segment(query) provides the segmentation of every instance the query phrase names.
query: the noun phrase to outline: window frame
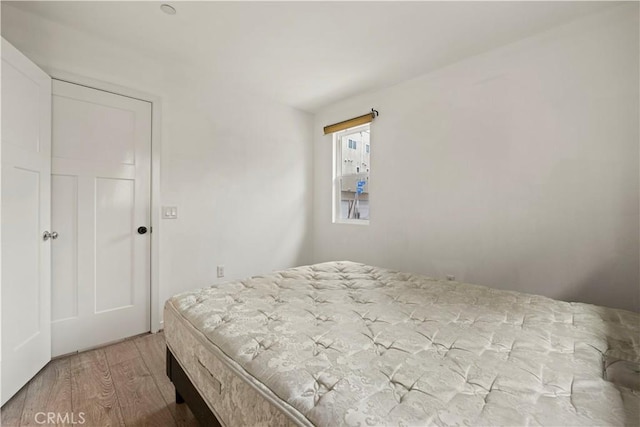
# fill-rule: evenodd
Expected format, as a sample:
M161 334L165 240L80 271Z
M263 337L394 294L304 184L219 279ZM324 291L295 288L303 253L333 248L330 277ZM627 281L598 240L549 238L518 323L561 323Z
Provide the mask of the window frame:
M332 197L332 224L362 225L370 225L370 219L357 219L341 218L341 190L340 181L341 175L338 177L338 171L341 171L342 159L341 138L343 136L365 130L369 130L369 145L371 144L371 123L365 124L356 126L336 132L332 134L333 152ZM369 207L371 202L371 187L369 179L368 185L368 193ZM368 167L371 169L369 163ZM369 171L369 178L371 172Z

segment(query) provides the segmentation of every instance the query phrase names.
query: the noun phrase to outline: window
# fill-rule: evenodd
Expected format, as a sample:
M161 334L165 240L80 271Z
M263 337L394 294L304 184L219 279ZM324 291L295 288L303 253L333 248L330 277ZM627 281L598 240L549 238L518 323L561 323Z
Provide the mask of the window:
M334 134L334 159L335 163L334 174L334 222L342 222L367 224L370 216L369 207L370 142L370 124L351 128Z

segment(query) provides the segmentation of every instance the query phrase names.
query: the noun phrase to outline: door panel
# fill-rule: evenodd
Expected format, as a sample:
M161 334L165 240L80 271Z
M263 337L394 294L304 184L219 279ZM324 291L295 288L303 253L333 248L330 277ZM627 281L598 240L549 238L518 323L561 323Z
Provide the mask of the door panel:
M17 350L41 330L39 265L41 240L40 235L40 183L41 177L39 171L23 169L18 167L3 168L2 182L7 184L3 189L3 215L6 219L3 223L3 241L7 243L3 250L3 272L11 279L3 296L14 302L4 308L3 313L13 326L10 330L5 327L6 339L3 332L3 344Z
M150 181L151 103L69 83L53 80L53 153L52 157L53 189L53 228L69 231L59 237L53 253L54 260L62 264L55 266L52 285L54 318L52 324L53 354L58 355L99 345L150 330L150 234L140 235L136 231L139 226L150 226Z
M55 243L57 250L52 250L52 283L57 284L56 292L52 293L52 322L78 316L78 236L77 232L78 228L78 181L76 176L54 175L52 179L52 194L55 194L56 201L52 202L52 217L56 218L55 230L60 236Z
M51 240L42 240L43 231L50 231L51 80L45 73L2 38L2 180L2 215L1 219L2 235L2 287L1 291L2 325L1 399L3 404L11 397L50 360L51 352L50 317L50 283L51 275L50 254Z
M136 112L128 109L127 105L129 98L124 98L125 103L110 96L112 105L97 104L74 97L68 97L57 95L53 99L53 110L58 121L62 123L74 123L74 126L54 126L53 133L53 156L59 158L80 159L98 161L107 160L112 163L119 164L135 164L136 122ZM85 90L94 90L77 86L75 93ZM86 135L91 135L91 139L87 140Z
M29 152L36 152L39 148L39 127L32 124L38 123L40 111L39 103L41 87L38 81L31 78L15 65L3 60L2 75L2 85L3 99L8 103L6 109L2 108L2 132L3 142L10 143ZM12 102L18 98L20 102Z
M135 226L133 222L135 205L134 200L134 180L129 180L97 178L96 183L96 299L96 313L131 306L134 302L135 280L132 268L134 241L137 237L131 233Z

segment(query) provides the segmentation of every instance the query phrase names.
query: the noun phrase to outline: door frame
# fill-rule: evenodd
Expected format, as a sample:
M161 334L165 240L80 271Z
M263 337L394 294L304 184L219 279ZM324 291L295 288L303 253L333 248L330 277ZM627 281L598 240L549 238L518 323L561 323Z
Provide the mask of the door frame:
M56 69L43 67L44 71L48 73L52 79L59 80L128 97L133 98L151 103L152 116L151 121L151 182L150 207L151 211L150 226L151 251L150 258L150 330L153 334L162 328L160 301L160 235L161 231L160 210L161 212L160 197L161 139L161 120L162 98L156 95L95 79Z

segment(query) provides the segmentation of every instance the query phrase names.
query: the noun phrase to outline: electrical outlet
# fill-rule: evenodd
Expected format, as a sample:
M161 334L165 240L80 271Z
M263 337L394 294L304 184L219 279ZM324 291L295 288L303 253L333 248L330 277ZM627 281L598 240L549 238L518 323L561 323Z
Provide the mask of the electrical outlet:
M446 277L447 281L455 281L455 276L453 275L447 275Z
M217 277L219 278L223 278L224 276L224 265L220 265L218 266L217 267Z

